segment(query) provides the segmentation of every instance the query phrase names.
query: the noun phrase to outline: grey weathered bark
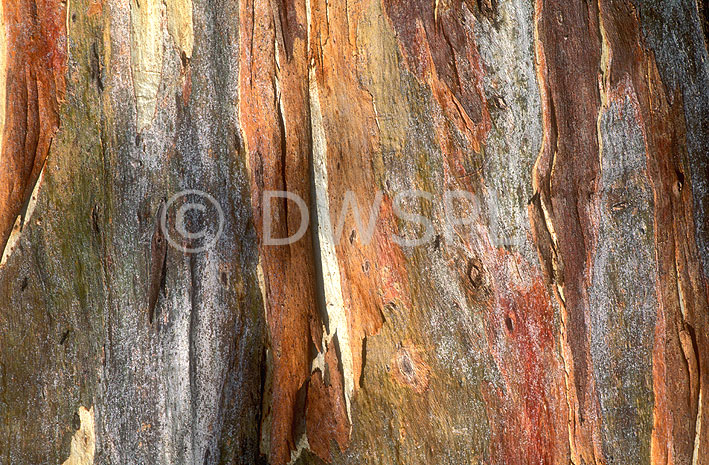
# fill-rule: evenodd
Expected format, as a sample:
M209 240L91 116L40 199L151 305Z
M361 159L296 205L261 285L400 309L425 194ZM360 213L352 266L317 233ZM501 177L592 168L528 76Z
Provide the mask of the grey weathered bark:
M709 77L706 0L348 0L341 2L314 0L8 0L0 12L0 458L1 464L253 463L709 464ZM432 239L421 246L399 246L394 236L419 237L423 230L398 213L397 195L413 188L431 193L430 199L408 197L401 205L432 220ZM349 214L340 243L326 234L347 205L347 192L353 192L366 224L372 204L380 214L370 243ZM275 238L296 233L302 216L295 203L264 195L276 189L295 193L309 206L310 227L302 239L290 245L268 245L263 221L270 217ZM183 249L204 243L179 234L179 206L200 199L207 209L187 216L187 231L223 229L212 247L198 252ZM160 243L161 202L165 203L169 247ZM452 217L473 219L470 226L447 230ZM456 189L473 195L450 203L445 194ZM187 189L210 194L216 203L194 193L171 201Z

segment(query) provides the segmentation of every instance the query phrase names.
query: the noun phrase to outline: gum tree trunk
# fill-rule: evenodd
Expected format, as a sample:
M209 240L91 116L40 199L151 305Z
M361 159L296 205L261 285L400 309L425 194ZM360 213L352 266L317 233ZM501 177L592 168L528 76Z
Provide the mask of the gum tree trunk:
M0 23L0 463L5 464L586 464L709 464L709 77L707 0L10 0L1 2ZM295 236L305 218L309 227L299 239L278 245L270 239ZM273 191L288 191L302 205Z

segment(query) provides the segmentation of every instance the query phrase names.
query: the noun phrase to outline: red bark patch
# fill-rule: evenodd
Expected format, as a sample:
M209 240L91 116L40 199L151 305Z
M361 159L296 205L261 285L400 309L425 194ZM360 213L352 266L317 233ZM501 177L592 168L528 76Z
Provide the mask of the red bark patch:
M472 25L464 23L472 18L462 0L454 0L450 2L437 2L426 0L414 0L407 2L396 0L384 0L386 12L394 28L408 67L419 79L427 83L445 114L458 128L462 133L470 135L470 142L475 150L479 152L491 125L482 84L483 72L481 60L474 39Z
M570 385L570 400L573 429L572 444L578 457L588 462L602 459L598 406L590 354L588 329L590 314L587 291L597 234L594 214L600 168L597 128L597 118L601 103L598 81L598 72L601 62L601 43L598 4L579 0L537 0L536 17L538 32L537 52L538 74L542 99L544 144L533 174L535 191L539 194L538 207L545 210L533 216L532 227L542 261L551 259L554 263L545 265L551 272L555 288L564 292L559 297L564 323L563 345ZM546 230L548 222L553 226L553 234ZM546 216L548 221L537 221Z
M502 457L499 463L510 464L543 463L565 463L568 457L567 412L563 379L563 368L556 354L556 340L554 334L554 313L546 286L539 273L517 255L501 251L491 251L486 256L492 281L503 285L496 286L485 319L490 350L503 376L506 389L488 389L487 396L491 415L492 448Z

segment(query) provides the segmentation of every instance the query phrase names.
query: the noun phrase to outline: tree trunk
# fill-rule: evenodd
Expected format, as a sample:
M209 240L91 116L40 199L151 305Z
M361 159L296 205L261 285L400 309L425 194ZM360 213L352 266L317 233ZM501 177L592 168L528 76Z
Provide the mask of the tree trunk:
M707 0L344 0L3 0L0 15L0 463L5 464L588 464L709 464L709 77Z

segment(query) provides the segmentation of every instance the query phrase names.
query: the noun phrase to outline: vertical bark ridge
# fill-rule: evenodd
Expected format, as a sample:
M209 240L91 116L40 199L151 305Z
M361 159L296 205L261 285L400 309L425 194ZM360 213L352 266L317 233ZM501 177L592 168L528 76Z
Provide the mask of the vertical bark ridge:
M668 89L661 79L653 52L649 51L641 34L637 9L629 2L602 2L601 14L610 53L607 69L606 90L609 101L630 100L635 107L633 115L643 134L647 164L647 175L653 194L656 261L658 311L653 353L658 360L654 362L654 428L651 442L653 463L706 463L707 457L701 451L706 450L708 437L706 432L707 412L702 407L702 396L708 387L706 369L709 357L703 349L707 343L707 288L695 235L694 207L696 194L689 175L688 144L682 93L677 89ZM671 386L666 383L669 378L675 380Z
M267 245L263 236L263 218L270 214L273 238L284 238L298 231L302 214L295 204L287 205L290 200L276 199L269 205L262 204L264 192L288 190L310 204L310 140L303 135L311 133L308 97L305 2L268 2L255 0L241 2L241 35L244 45L241 49L240 92L240 125L244 140L252 190L252 210L260 244L259 250L266 320L268 325L272 366L272 380L267 402L271 404L270 416L261 420L271 428L262 432L268 437L269 450L264 451L273 463L287 463L300 438L293 437L294 425L300 422L303 412L296 409L297 394L310 377L311 347L322 350L323 324L317 306L315 265L310 228L303 238L293 244L282 246Z
M701 443L706 440L702 422L706 413L699 407L705 381L702 368L707 362L694 327L706 325L706 286L694 234L693 195L685 175L687 159L685 127L681 98L674 90L674 104L659 75L654 57L644 44L635 7L628 2L599 2L597 7L589 3L588 17L576 17L568 27L568 16L587 11L580 3L570 11L548 2L538 2L538 34L537 55L540 84L544 97L545 141L535 169L535 190L541 195L538 205L540 221L532 221L540 257L547 265L566 319L562 328L568 349L565 359L572 378L569 395L573 425L570 430L572 456L591 462L647 457L661 463L701 463ZM653 222L633 220L643 233L649 228L654 234L655 259L640 263L656 266L655 272L657 301L647 291L637 295L642 301L630 301L608 289L607 279L614 259L598 241L615 228L605 218L615 218L616 225L627 208L637 217L646 209L643 203L648 201ZM654 334L639 335L631 347L640 351L634 368L608 353L602 354L591 348L609 342L602 322L609 305L638 305L647 321L639 327L655 326ZM629 443L621 430L608 424L605 415L617 416L620 410L646 404L654 392L654 403L652 436L648 412L636 411L644 433ZM632 172L626 172L622 188L614 183L614 172L631 166L617 145L626 144L625 153L637 149L644 160L636 182ZM609 368L616 375L639 381L629 383L617 397L610 396L604 372ZM631 125L620 134L625 140L614 138L613 120ZM578 69L586 78L561 76L554 70ZM651 362L654 375L652 386L641 377ZM632 127L638 127L641 145L632 147ZM663 379L684 379L672 389L665 385ZM565 60L573 56L585 58L571 67ZM593 79L595 66L600 69L598 87ZM624 229L619 234L633 234L632 230ZM640 355L652 351L653 357Z
M591 257L596 246L595 199L600 168L597 132L597 115L601 104L596 74L600 67L601 47L598 20L598 5L593 2L576 1L562 2L539 0L536 9L538 76L543 97L544 141L534 172L534 187L540 198L542 223L532 222L537 240L548 235L552 244L538 243L541 258L552 258L553 276L549 277L554 284L562 311L562 351L567 369L567 385L570 415L569 438L573 460L598 463L603 461L600 436L600 422L590 350L589 329L590 310L587 291L590 279Z

